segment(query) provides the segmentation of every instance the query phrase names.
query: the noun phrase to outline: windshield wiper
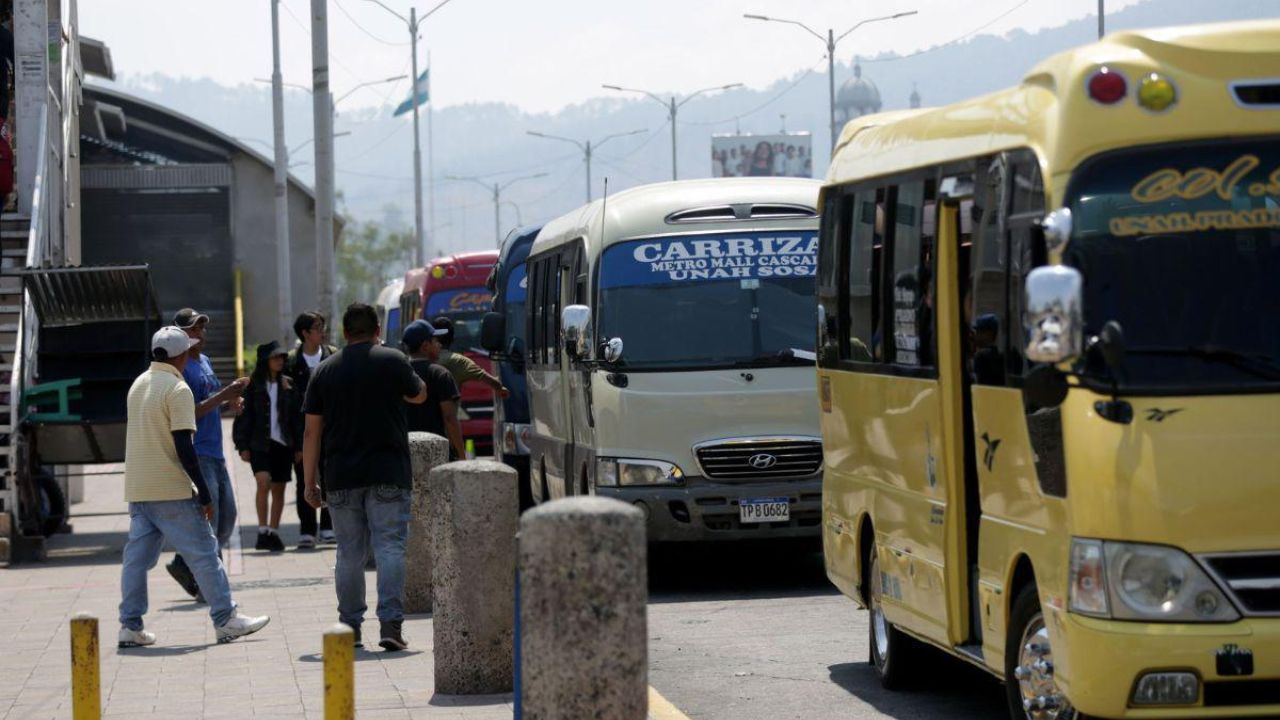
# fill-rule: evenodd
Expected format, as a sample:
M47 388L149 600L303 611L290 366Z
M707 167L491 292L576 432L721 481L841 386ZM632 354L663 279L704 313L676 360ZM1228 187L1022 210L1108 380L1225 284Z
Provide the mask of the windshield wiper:
M1207 361L1221 363L1240 369L1267 380L1280 380L1280 366L1274 358L1263 354L1251 354L1207 344L1182 347L1147 347L1125 348L1125 354L1132 354L1190 356Z
M795 365L812 365L816 360L816 356L813 352L791 348L771 353L765 353L749 359L734 362L734 367L749 367Z

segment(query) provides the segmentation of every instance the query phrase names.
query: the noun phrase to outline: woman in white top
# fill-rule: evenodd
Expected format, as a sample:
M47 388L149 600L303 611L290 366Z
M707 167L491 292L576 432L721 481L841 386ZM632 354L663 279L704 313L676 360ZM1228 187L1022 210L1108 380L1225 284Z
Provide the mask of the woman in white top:
M256 507L259 521L259 532L255 550L284 551L284 545L278 534L283 507L285 486L290 481L293 467L301 453L302 429L301 401L294 389L293 381L283 372L288 352L275 341L258 346L256 366L245 394L244 408L233 424L233 442L242 459L250 463L257 483Z

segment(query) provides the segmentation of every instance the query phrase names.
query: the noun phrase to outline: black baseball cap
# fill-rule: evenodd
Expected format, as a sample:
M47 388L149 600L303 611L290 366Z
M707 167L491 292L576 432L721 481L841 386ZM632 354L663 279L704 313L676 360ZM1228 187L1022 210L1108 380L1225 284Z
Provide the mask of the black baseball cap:
M410 323L402 333L402 342L411 352L416 351L421 344L432 337L444 335L444 331L423 319L419 319Z
M183 308L176 313L173 318L173 325L182 329L188 329L202 322L209 323L209 316L199 312L192 308Z
M277 341L273 340L257 346L257 358L259 362L264 361L276 356L288 356L288 351Z
M440 335L446 341L452 340L454 333L454 325L451 319L442 315L431 320L431 323L437 331L437 335Z

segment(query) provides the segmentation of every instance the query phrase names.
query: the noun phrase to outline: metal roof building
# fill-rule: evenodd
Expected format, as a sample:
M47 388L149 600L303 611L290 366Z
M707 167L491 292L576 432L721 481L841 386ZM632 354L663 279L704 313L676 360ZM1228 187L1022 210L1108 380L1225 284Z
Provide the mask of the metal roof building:
M225 380L235 355L234 322L235 270L242 275L244 342L249 345L277 338L278 309L272 160L212 127L160 105L100 85L85 85L81 119L81 261L84 265L148 263L163 318L180 308L191 306L211 316L207 351ZM291 176L289 186L291 280L294 312L313 308L317 297L314 196L310 188Z

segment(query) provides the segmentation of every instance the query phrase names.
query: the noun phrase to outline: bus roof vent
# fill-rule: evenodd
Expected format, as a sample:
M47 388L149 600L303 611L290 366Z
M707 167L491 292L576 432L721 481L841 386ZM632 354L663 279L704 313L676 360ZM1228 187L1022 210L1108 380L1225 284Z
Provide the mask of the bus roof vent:
M762 219L766 220L777 219L811 218L816 217L815 209L804 205L779 203L767 204L758 204L742 203L737 204L701 207L677 211L670 214L665 219L668 224L693 223L726 222L741 220Z
M779 219L812 218L817 216L816 209L807 206L792 204L756 204L751 207L750 217L754 219Z
M1269 79L1265 80L1236 81L1230 84L1236 102L1243 107L1255 109L1280 109L1280 79Z
M723 222L741 219L736 207L731 205L721 205L687 209L674 212L668 215L665 219L667 224L710 222Z

